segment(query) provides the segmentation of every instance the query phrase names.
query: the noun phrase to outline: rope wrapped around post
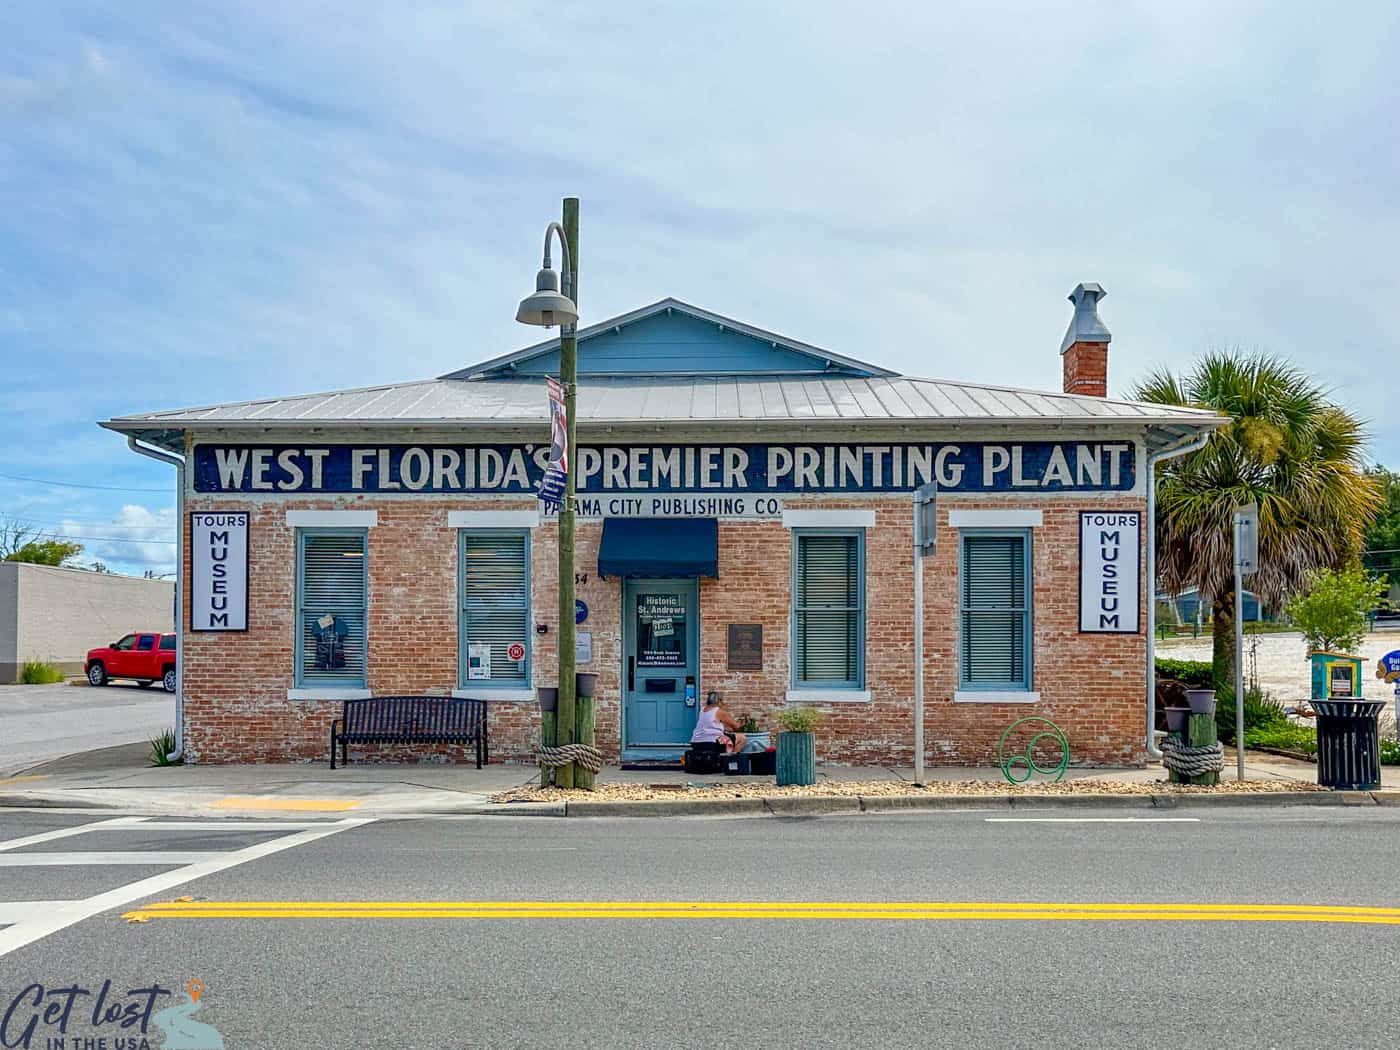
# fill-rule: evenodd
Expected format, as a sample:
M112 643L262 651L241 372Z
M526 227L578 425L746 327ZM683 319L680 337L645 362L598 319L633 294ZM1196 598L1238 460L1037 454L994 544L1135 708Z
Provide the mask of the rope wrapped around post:
M1217 741L1208 745L1192 747L1171 736L1162 741L1163 765L1169 770L1183 776L1197 776L1222 770L1224 763L1224 747Z
M601 770L604 763L603 753L596 747L582 743L572 743L551 747L540 747L538 753L538 766L556 768L575 763L588 771L596 773Z

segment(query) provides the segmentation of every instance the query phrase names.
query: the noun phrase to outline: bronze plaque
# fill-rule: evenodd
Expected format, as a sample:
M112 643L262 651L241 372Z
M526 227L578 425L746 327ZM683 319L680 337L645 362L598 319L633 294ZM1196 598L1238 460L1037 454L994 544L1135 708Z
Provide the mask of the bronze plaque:
M762 670L763 663L762 646L762 624L729 624L728 629L728 670Z

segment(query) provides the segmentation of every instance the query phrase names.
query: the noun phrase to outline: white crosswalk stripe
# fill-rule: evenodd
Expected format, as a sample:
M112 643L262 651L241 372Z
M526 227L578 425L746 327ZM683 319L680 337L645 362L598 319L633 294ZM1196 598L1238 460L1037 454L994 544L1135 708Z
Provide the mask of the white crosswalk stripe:
M171 866L173 870L143 878L88 897L69 900L0 901L0 957L92 916L164 893L176 886L350 829L372 823L372 818L308 821L202 821L154 820L143 817L121 817L0 841L0 868L39 868L49 866L108 868L127 866ZM225 850L185 850L160 848L141 850L19 850L62 840L73 840L92 833L168 833L174 832L272 832L275 837L240 848Z

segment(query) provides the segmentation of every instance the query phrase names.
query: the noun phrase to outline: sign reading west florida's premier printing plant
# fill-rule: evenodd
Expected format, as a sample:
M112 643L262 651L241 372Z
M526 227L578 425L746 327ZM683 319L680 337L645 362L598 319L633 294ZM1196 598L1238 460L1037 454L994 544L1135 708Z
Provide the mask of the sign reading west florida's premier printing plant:
M191 513L191 559L190 590L192 631L247 631L248 593L248 544L249 512Z
M1084 633L1137 633L1140 629L1139 611L1141 511L1082 511L1080 517L1080 631Z
M779 508L777 500L759 501L752 497L785 494L906 492L934 480L941 492L1130 491L1136 482L1136 446L1130 442L1028 442L932 444L798 444L582 446L578 449L576 489L582 496L595 496L601 512L612 516L650 516L658 512L646 505L621 509L604 506L607 497L661 497L674 494L747 498ZM535 494L551 460L550 443L511 445L270 446L198 444L194 451L194 487L200 493L418 493Z

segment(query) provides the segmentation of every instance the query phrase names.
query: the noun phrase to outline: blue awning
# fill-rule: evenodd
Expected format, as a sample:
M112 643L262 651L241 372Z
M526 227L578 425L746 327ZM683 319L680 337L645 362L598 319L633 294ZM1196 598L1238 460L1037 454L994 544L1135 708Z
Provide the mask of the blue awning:
M718 519L605 518L598 563L598 576L658 578L683 577L718 577Z

